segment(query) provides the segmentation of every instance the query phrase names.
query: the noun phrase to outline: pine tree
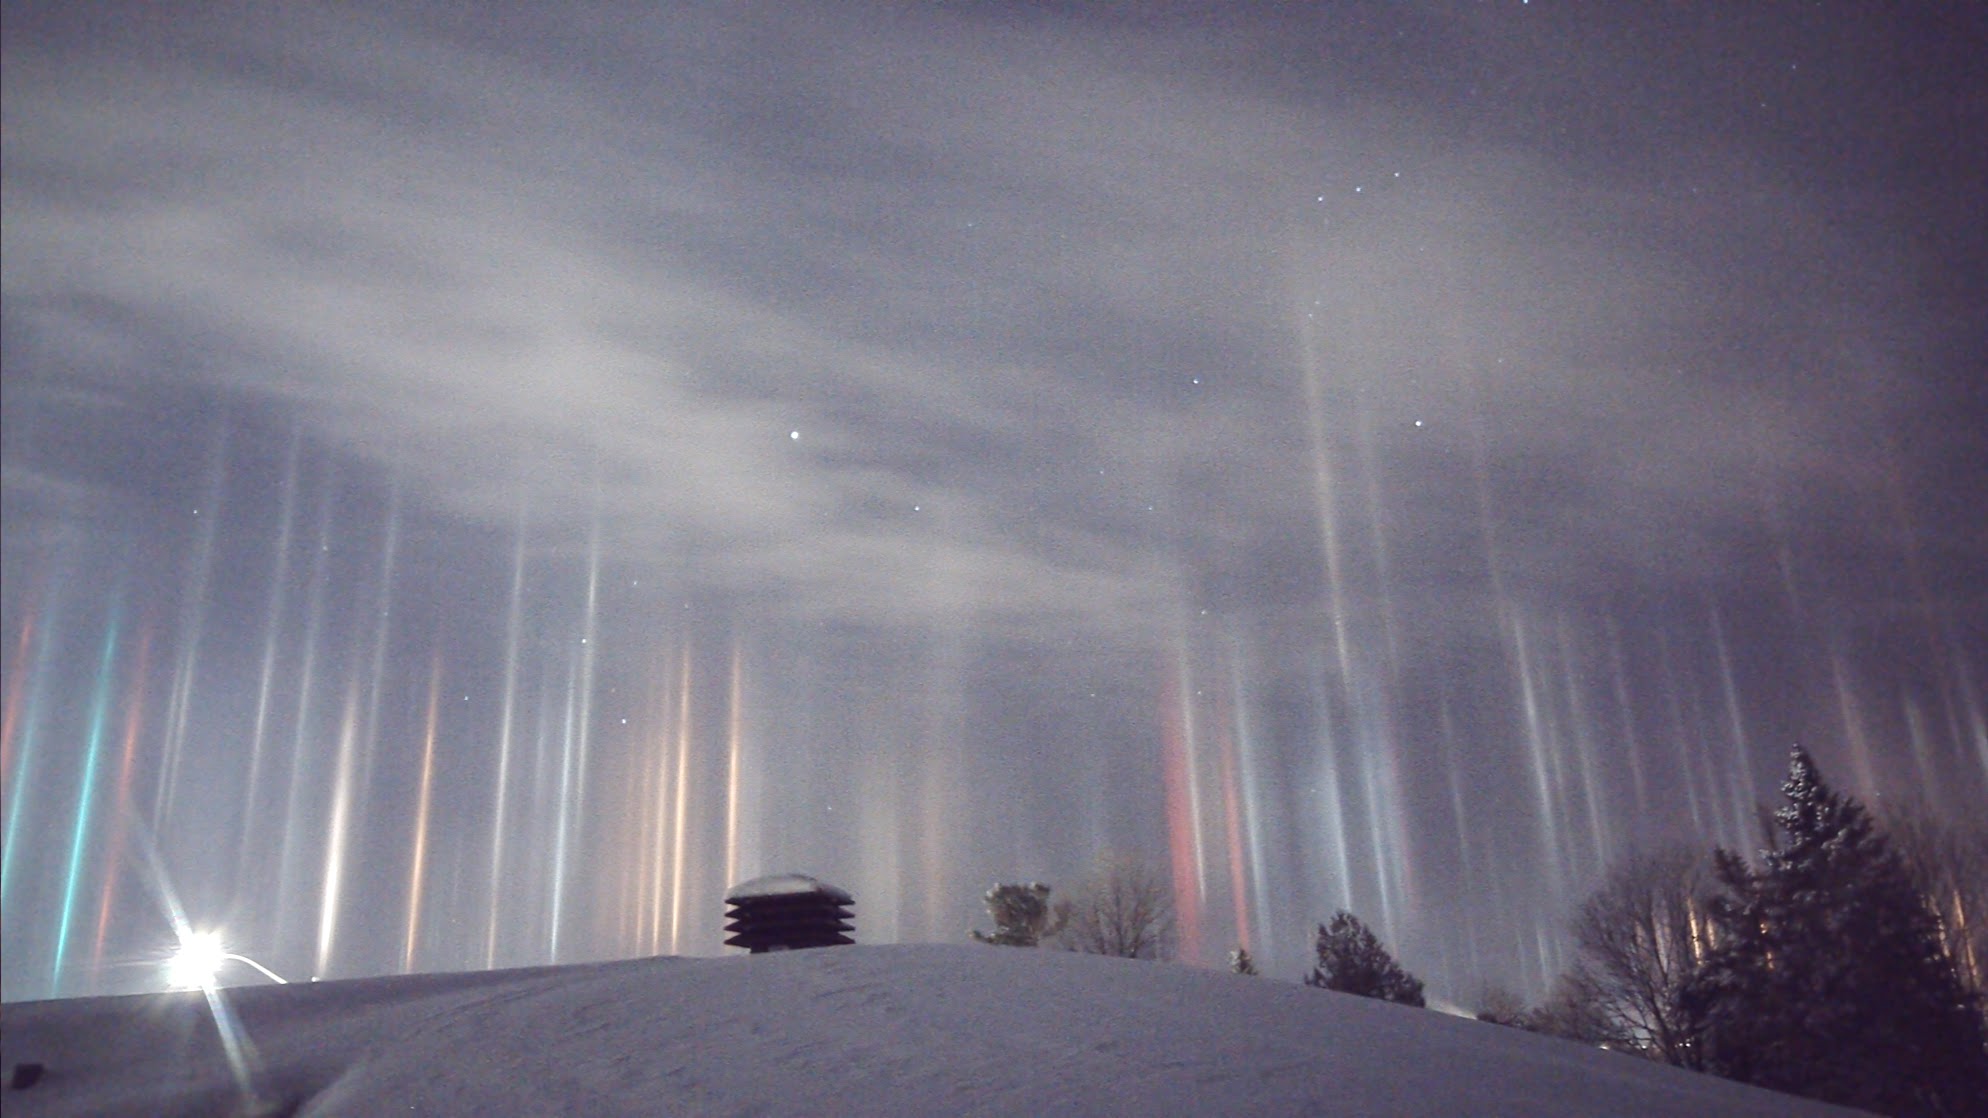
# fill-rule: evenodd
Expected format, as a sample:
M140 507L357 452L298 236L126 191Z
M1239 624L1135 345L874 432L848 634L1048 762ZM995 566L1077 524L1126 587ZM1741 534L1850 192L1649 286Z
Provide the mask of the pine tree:
M1238 946L1229 956L1229 968L1232 973L1249 976L1257 976L1259 972L1247 947Z
M1022 884L997 884L983 898L996 927L992 934L973 929L970 934L979 942L996 945L1034 947L1057 934L1068 917L1067 908L1052 909L1049 902L1050 886L1039 883Z
M1369 929L1350 912L1340 911L1328 923L1319 927L1316 949L1318 964L1305 980L1307 985L1419 1007L1424 1006L1423 984L1400 967Z
M1716 852L1715 873L1724 891L1711 902L1714 947L1679 995L1696 1061L1708 1071L1772 1089L1895 1115L1970 1114L1988 1094L1988 1050L1972 997L1959 981L1941 944L1937 920L1900 859L1862 806L1827 787L1807 753L1797 746L1774 820L1780 841L1757 870L1726 849Z

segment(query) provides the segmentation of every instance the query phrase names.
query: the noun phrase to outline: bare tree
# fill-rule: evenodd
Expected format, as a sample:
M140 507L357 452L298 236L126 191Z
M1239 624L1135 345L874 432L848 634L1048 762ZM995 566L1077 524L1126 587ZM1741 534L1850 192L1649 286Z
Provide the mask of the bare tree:
M1173 950L1174 912L1171 890L1164 876L1142 859L1113 855L1102 858L1088 879L1078 888L1068 910L1068 919L1058 939L1064 947L1082 953L1138 959L1167 959Z
M1988 824L1978 819L1961 822L1943 820L1923 803L1889 804L1880 821L1916 885L1939 920L1941 939L1963 983L1978 995L1988 995Z
M1528 1009L1522 997L1507 987L1487 983L1479 992L1475 1020L1514 1027L1528 1027Z
M1548 996L1540 1005L1525 1012L1517 1023L1524 1029L1581 1043L1618 1050L1639 1051L1636 1041L1625 1033L1619 1019L1602 1009L1594 999L1593 990L1578 976L1570 973L1558 979Z
M1692 1055L1683 1018L1676 996L1708 949L1705 898L1709 885L1707 860L1693 852L1675 851L1631 860L1617 868L1581 908L1573 928L1579 960L1568 976L1569 996L1592 1007L1632 1047L1659 1061L1690 1067Z

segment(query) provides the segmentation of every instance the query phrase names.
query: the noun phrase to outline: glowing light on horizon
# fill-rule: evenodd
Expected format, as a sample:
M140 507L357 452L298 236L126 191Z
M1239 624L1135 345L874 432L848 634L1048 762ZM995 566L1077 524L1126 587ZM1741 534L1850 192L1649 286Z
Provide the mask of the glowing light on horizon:
M177 949L167 964L165 979L168 988L190 990L207 988L215 985L217 974L228 958L228 954L218 934L213 932L191 932L181 938Z

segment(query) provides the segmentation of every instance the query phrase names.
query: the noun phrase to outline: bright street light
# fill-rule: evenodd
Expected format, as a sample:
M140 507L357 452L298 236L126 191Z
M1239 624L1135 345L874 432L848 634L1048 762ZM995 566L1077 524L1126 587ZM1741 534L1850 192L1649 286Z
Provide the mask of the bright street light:
M179 948L168 962L166 980L170 989L211 989L215 986L218 972L230 960L245 963L276 983L286 983L285 979L254 960L227 950L219 934L211 931L195 932L189 930L182 934Z

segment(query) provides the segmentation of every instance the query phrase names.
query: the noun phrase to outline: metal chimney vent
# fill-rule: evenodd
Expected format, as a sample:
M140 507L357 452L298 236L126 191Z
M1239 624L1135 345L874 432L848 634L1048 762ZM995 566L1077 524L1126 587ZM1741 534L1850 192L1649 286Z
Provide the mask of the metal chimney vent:
M727 910L724 930L733 934L724 941L727 946L743 947L754 953L854 944L854 940L844 933L852 931L852 896L846 891L804 875L785 874L762 877L737 885L726 895Z

